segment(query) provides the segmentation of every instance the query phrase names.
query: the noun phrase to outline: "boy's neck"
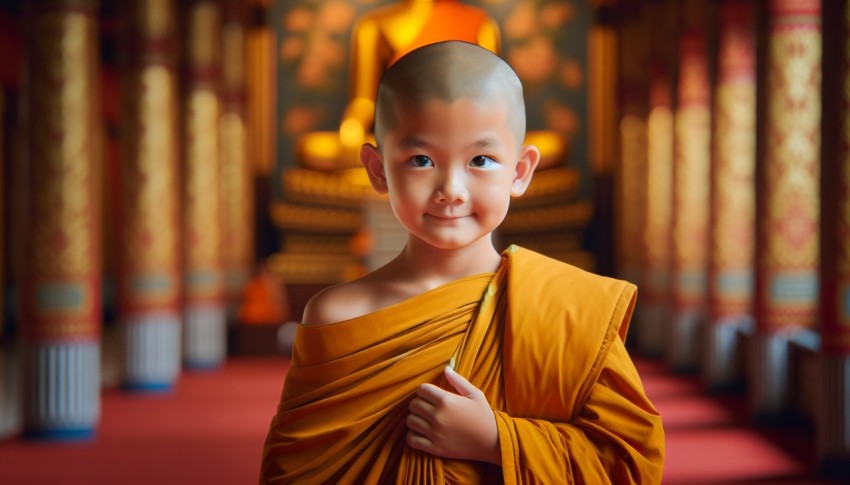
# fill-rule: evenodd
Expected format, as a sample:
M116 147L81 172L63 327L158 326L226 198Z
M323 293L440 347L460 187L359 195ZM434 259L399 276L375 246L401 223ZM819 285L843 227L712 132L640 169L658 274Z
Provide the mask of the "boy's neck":
M436 248L413 238L410 238L396 261L402 266L401 270L412 280L419 280L428 286L436 286L465 277L494 271L498 268L501 258L499 253L493 246L491 240L487 237L462 248L450 250Z

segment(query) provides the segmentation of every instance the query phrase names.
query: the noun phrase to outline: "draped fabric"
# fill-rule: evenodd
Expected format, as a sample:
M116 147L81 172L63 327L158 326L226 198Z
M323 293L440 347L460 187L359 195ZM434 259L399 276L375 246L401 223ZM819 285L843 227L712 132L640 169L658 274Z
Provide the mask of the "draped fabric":
M262 483L659 483L663 466L664 440L660 417L648 400L623 344L634 303L636 287L625 282L597 276L515 246L506 251L497 272L467 277L365 316L329 325L300 327L278 411L272 422L264 450L261 479ZM495 413L502 455L502 468L483 463L443 459L410 449L405 443L407 407L420 383L431 382L448 389L442 370L449 362L485 394Z

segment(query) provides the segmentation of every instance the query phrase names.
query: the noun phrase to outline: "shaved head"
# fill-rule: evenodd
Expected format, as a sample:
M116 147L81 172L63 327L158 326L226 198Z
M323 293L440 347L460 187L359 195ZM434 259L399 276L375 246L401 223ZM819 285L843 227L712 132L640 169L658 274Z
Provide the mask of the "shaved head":
M419 107L430 101L435 100L451 103L461 98L488 103L499 102L504 103L507 110L510 127L518 145L524 141L526 125L525 108L521 82L511 67L502 59L490 51L471 43L456 41L446 41L421 47L403 56L386 71L378 87L375 112L375 134L379 147L388 132L396 125L397 109L401 107Z

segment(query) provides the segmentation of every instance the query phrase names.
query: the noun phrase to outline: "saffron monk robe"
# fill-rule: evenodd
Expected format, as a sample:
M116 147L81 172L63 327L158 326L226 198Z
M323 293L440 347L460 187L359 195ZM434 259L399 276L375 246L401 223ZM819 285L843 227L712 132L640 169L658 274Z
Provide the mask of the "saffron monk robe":
M540 157L534 146L521 146L525 128L523 89L513 70L496 55L472 44L451 41L425 46L404 56L387 71L379 86L375 114L377 146L364 145L360 156L375 190L388 196L394 213L410 234L406 246L393 261L362 278L323 290L309 301L296 337L292 364L264 447L261 483L660 483L664 457L664 436L660 417L647 398L623 343L636 297L636 287L626 282L597 276L514 245L501 254L492 246L492 232L504 219L511 197L523 195Z

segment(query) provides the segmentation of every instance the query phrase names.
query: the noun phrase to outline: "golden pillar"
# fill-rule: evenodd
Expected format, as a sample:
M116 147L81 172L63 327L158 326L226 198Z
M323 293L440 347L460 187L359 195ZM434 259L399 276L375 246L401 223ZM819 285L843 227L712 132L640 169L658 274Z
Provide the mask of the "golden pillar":
M677 98L674 125L673 216L672 226L673 236L673 270L671 279L673 312L666 350L669 363L674 369L687 370L694 369L699 365L700 347L699 331L705 316L708 244L710 135L711 116L706 33L704 27L706 8L701 0L690 0L682 4L682 29L678 37L678 75Z
M719 4L718 17L716 80L714 88L714 112L711 181L711 204L708 295L709 321L706 330L706 360L702 369L704 381L712 388L727 387L740 381L742 370L737 367L738 333L752 326L752 310L755 237L756 67L755 58L755 5L749 0L728 0Z
M671 255L672 236L673 172L673 133L672 88L668 69L669 63L668 40L670 35L669 4L656 3L649 6L650 24L655 26L651 32L650 70L649 77L649 112L647 120L647 159L646 182L647 202L645 209L645 226L642 243L644 247L642 301L642 325L637 336L638 344L643 351L651 355L662 355L665 350L665 326L669 319Z
M246 62L247 76L245 80L247 101L248 135L249 155L254 173L260 178L268 179L273 171L276 147L276 117L275 113L276 99L276 77L275 73L276 59L274 31L269 27L268 14L270 0L251 0L250 20L246 40L247 57Z
M253 170L249 160L247 140L246 87L246 33L245 10L240 0L228 0L225 4L225 15L222 31L222 115L220 126L222 176L221 181L221 198L223 218L223 255L228 311L233 319L252 269L254 261L254 243Z
M820 334L821 338L819 402L816 427L819 459L827 474L847 474L850 461L850 387L850 1L845 0L838 2L823 2L823 58L837 60L823 65L823 99L830 100L823 105L822 135L821 198L822 221L821 226Z
M121 92L121 114L120 219L118 243L119 260L118 271L119 312L122 329L124 385L129 389L144 390L169 389L178 378L180 367L180 241L177 127L176 40L176 14L172 0L135 0L123 5L122 30L125 37Z
M24 259L22 293L22 325L24 349L24 433L29 436L51 439L87 439L94 434L100 412L101 251L100 204L101 145L98 97L98 54L96 8L95 2L73 1L41 1L28 4L25 13L25 63L22 83L24 87L22 120L26 134L23 163L28 166L26 207L29 217L24 239Z
M183 166L183 209L184 332L183 349L184 364L191 368L211 368L220 365L226 356L226 319L223 247L223 224L221 192L220 124L222 109L219 94L221 48L221 14L218 1L192 1L186 6L185 45L185 85L182 110Z
M751 404L755 414L764 417L784 413L788 399L788 342L796 329L814 327L818 307L820 128L821 116L821 0L772 0L768 3L766 48L764 125L758 185L755 302L756 335L750 357L750 382L754 383Z

